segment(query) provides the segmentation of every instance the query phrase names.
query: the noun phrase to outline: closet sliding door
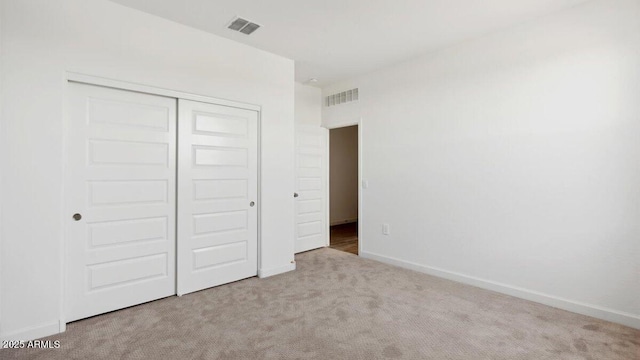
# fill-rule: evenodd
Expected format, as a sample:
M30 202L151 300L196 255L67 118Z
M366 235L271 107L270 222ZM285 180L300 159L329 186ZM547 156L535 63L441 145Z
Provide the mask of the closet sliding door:
M250 110L179 99L178 105L178 195L177 233L178 269L177 294L181 295L257 275L258 179L258 112Z
M68 89L68 117L66 143L67 163L65 187L66 267L67 274L65 298L66 320L72 321L176 294L175 278L176 140L176 99L84 84L70 83Z
M73 321L176 294L180 295L257 275L258 225L258 111L92 85L70 82L68 87L67 166L65 184L66 262L65 321Z

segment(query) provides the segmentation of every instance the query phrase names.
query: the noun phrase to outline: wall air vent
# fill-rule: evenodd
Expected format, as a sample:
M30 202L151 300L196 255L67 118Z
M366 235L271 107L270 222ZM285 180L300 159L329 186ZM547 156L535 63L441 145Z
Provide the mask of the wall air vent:
M358 88L356 88L349 90L345 91L331 95L325 97L325 106L329 107L332 106L339 105L345 103L356 101L359 99Z
M261 26L240 17L236 17L229 23L228 28L235 31L238 31L244 34L249 35L258 29Z

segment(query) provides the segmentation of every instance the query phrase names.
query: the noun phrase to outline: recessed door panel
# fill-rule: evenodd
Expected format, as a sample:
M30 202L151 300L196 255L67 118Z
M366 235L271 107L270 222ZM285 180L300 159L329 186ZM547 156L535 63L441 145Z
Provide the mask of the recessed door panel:
M88 161L90 165L97 166L106 166L110 165L127 166L139 166L143 165L154 166L168 166L169 160L169 148L167 143L139 142L97 139L91 139L89 142L89 154ZM91 126L100 126L92 124Z
M193 233L197 235L200 234L225 232L239 230L247 230L248 224L248 212L244 210L239 211L232 211L200 214L194 215Z
M89 191L88 196L90 206L103 206L124 205L128 204L133 205L141 203L166 203L169 198L168 180L145 180L111 181L92 181L88 182Z
M164 132L169 131L171 125L169 119L172 117L168 114L169 108L155 106L142 103L128 102L120 100L115 100L95 98L89 98L87 102L89 107L88 114L89 123L102 124L110 124L116 127L129 127L133 130L139 130L143 131L154 130Z
M238 117L230 115L215 113L198 112L193 115L194 122L193 133L205 133L206 135L231 136L247 137L249 129L249 120L243 116Z
M193 157L195 166L209 166L232 167L239 167L246 168L248 165L248 156L247 149L243 148L221 147L195 146L193 148Z
M95 222L88 225L88 246L92 249L102 247L126 245L136 242L161 241L166 241L168 237L168 229L169 221L174 222L174 219L168 219L165 217L154 218L132 219L116 221Z
M248 194L248 179L220 179L218 180L194 180L193 184L194 186L194 201L207 201L225 199L246 199Z

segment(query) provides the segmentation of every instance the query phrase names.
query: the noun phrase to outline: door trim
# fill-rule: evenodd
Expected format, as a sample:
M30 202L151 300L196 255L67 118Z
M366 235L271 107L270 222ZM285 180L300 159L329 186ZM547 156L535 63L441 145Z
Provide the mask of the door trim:
M362 234L363 222L363 196L362 192L363 166L363 117L356 118L357 119L334 125L321 125L329 130L353 126L358 126L358 256L361 256L363 240ZM330 175L329 171L330 167L330 135L327 143L327 179L327 199L326 203L327 209L327 219L330 219ZM328 243L330 240L330 221L327 222Z
M190 93L140 84L111 79L95 76L71 72L67 72L67 80L72 82L83 83L91 85L96 85L111 88L149 94L154 95L158 95L172 98L196 101L256 111L261 112L261 106L252 104L239 102Z
M62 85L63 101L62 105L63 113L63 144L62 149L63 163L62 167L63 172L61 197L62 201L62 212L60 219L63 234L59 241L61 245L59 250L60 285L59 319L58 323L59 333L65 332L67 323L65 309L67 293L67 250L66 241L68 234L67 214L69 210L65 195L68 190L68 170L67 159L69 155L67 143L67 133L69 129L69 116L67 106L69 93L68 88L68 83L77 83L129 91L172 98L176 100L182 99L255 111L257 112L257 206L257 261L258 277L263 272L262 263L262 169L261 161L262 157L262 106L254 104L235 101L152 86L97 76L67 71L62 79ZM175 264L176 276L176 282L175 287L177 296L177 225L176 227L176 260ZM176 193L176 217L177 213L177 191ZM177 171L176 173L176 191L177 189ZM295 270L295 263L291 264Z

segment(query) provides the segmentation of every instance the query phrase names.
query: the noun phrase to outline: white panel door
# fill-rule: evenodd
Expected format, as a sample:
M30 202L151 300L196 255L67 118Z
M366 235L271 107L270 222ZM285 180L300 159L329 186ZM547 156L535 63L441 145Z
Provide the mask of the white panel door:
M258 113L255 111L179 99L179 132L178 207L178 294L180 295L257 275L257 234L258 200L257 195L258 183Z
M329 244L327 224L327 148L328 130L319 126L303 125L297 125L296 130L296 191L297 195L295 209L296 218L295 223L295 252L297 253L330 245Z
M71 321L122 308L175 294L175 213L176 143L176 99L81 84L69 83L67 137L67 170L65 192L66 201L64 218L67 223L66 250L67 291L65 295L66 320Z

